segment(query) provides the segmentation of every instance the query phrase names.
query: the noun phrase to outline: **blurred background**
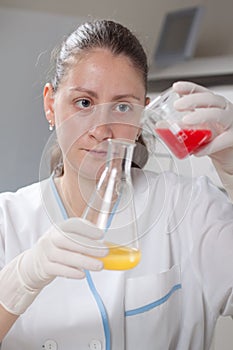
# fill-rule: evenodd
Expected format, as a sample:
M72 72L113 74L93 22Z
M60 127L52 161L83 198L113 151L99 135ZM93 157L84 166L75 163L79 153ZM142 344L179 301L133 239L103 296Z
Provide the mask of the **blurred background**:
M53 48L58 45L64 36L69 33L81 22L87 19L100 18L114 19L129 27L139 37L147 52L150 66L149 83L149 95L153 97L169 85L173 81L185 78L194 81L202 75L200 83L209 84L213 81L212 88L232 99L232 87L229 82L233 84L233 41L230 36L233 31L233 23L232 19L233 7L233 0L185 0L147 0L143 1L135 0L104 0L79 2L75 0L43 0L39 1L23 0L0 0L0 37L1 53L0 57L1 97L0 140L1 171L0 176L0 191L13 190L38 180L39 173L38 168L44 146L49 136L49 132L43 110L42 95L43 88L49 68L50 53ZM204 9L204 13L198 25L198 33L192 59L181 63L177 66L164 69L156 69L155 52L158 45L164 21L168 13L201 5ZM221 186L215 173L210 163L206 158L199 159L191 158L194 175L206 172L217 185ZM160 157L164 167L173 167L167 157ZM187 167L183 161L180 166L187 173ZM221 70L226 67L225 75L223 78ZM147 166L153 168L153 161ZM167 152L162 148L158 153ZM216 81L216 76L221 78ZM212 70L208 71L211 65ZM180 37L178 32L176 36Z
M138 37L142 43L148 55L150 67L149 82L149 94L152 98L173 81L186 78L193 81L197 81L224 95L233 101L233 41L232 37L233 29L233 0L227 0L143 0L120 0L116 1L108 0L89 1L65 0L42 0L38 1L26 0L0 0L0 99L1 103L0 126L0 157L1 161L0 182L0 191L13 191L23 186L39 180L39 168L42 154L49 136L48 126L43 112L42 93L48 71L51 51L60 42L64 35L68 34L80 23L87 19L100 18L114 19L129 27ZM155 51L159 41L164 20L168 13L200 5L204 7L203 17L199 24L197 41L191 58L168 67L158 68L155 61ZM211 350L229 350L233 348L233 324L227 319L221 320L218 325ZM206 156L200 159L191 156L193 175L207 174L220 188L221 184L212 166ZM157 156L161 158L164 168L172 168L172 162L162 145L158 149ZM184 161L180 166L185 174L187 168ZM153 170L153 158L147 166Z

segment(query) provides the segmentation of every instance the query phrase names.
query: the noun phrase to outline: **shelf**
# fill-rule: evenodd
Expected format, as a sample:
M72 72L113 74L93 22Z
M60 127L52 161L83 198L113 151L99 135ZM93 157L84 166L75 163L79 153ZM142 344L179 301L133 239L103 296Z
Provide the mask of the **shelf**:
M152 66L149 71L148 78L148 90L152 92L161 91L171 86L174 81L181 80L186 80L194 82L205 86L224 85L229 85L233 84L233 56L231 55L229 56L206 57L204 58L196 58L178 63L168 67L157 69Z

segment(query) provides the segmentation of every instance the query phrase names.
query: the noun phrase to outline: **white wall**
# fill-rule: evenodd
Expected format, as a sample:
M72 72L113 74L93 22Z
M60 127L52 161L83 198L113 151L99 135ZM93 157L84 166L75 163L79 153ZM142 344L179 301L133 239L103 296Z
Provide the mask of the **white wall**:
M196 56L205 56L233 54L233 41L230 34L233 32L233 23L232 19L233 7L233 0L176 0L148 0L144 1L138 0L100 0L96 1L90 0L81 1L73 0L48 0L44 1L26 0L0 0L2 5L10 7L15 7L27 10L29 9L37 11L42 11L50 13L58 13L70 15L84 16L89 15L93 17L113 18L118 20L135 30L141 37L150 54L154 53L154 48L157 42L162 22L166 13L177 9L199 5L204 5L206 10L204 20L201 26L200 36L197 49Z
M71 31L81 19L68 16L55 15L43 13L8 9L0 7L0 49L1 53L0 58L0 99L1 103L0 116L0 158L1 162L0 181L0 191L12 190L35 181L38 179L39 166L41 154L49 134L47 122L44 116L42 98L42 92L50 58L50 52L54 46L58 44L63 36Z

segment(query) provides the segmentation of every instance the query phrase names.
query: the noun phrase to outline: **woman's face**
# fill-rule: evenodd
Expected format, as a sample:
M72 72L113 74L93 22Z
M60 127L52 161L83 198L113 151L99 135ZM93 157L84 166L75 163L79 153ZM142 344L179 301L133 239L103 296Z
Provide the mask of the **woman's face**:
M91 175L91 167L99 167L105 158L106 154L106 141L108 138L130 140L135 140L139 132L139 121L145 102L145 89L142 76L135 68L127 57L122 55L113 55L108 49L97 49L86 53L80 58L71 64L62 80L56 93L54 94L50 85L46 85L44 92L44 101L47 118L55 124L58 139L63 155L65 171L75 171L80 170L81 164L83 170L87 175Z

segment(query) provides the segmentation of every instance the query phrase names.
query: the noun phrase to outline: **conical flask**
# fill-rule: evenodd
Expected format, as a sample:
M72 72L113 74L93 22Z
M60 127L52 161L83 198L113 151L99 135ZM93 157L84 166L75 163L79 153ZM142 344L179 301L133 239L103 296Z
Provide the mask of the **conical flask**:
M135 143L113 139L109 139L108 144L106 164L94 191L83 213L82 217L87 220L93 223L105 231L104 240L109 249L109 254L105 257L100 259L104 262L104 268L111 270L125 270L133 268L139 263L141 255L139 247L137 224L134 203L134 194L131 176L131 164Z

